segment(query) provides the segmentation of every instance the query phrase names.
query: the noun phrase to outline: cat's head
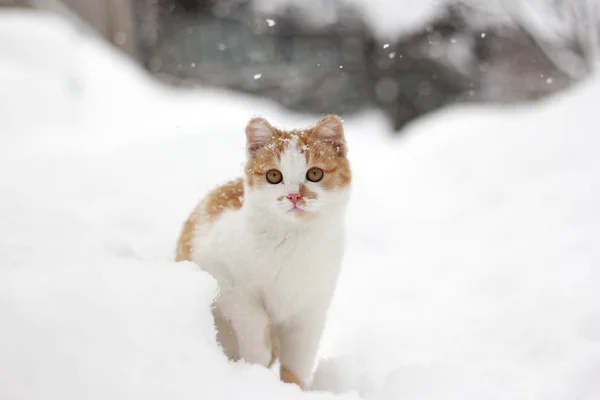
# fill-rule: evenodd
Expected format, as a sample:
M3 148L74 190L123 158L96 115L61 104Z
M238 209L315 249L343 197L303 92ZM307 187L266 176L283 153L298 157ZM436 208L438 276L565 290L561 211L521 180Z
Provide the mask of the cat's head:
M309 129L286 131L275 128L263 118L252 118L246 126L246 137L247 161L245 171L245 177L247 190L245 204L266 217L278 217L292 221L303 221L338 212L346 206L351 181L351 172L347 154L347 148L342 121L338 116L331 115L323 118L314 126Z

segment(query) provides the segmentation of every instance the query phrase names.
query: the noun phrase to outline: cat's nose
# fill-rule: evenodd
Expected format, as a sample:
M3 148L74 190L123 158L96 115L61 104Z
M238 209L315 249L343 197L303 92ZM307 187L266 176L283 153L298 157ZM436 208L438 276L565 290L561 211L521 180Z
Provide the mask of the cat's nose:
M295 207L298 201L301 196L300 193L289 193L288 195L287 193L287 197L291 202Z

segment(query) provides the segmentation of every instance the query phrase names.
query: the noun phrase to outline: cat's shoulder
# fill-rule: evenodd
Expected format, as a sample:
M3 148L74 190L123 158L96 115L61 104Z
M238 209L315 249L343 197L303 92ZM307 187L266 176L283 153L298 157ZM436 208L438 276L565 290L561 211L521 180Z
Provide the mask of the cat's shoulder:
M242 207L244 200L244 186L242 178L238 178L229 181L215 188L206 195L202 202L205 215L209 220L217 217L225 211L231 209L236 210Z
M176 261L191 260L192 252L192 244L196 230L199 226L215 219L228 210L237 210L242 207L244 200L244 184L242 178L238 178L229 181L211 190L197 205L187 218L181 229L177 245L176 254Z

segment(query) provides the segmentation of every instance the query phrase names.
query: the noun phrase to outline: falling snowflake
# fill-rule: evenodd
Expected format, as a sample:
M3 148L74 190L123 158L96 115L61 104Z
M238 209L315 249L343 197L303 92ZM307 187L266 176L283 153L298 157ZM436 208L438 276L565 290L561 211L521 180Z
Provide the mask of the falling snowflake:
M260 73L258 73L253 76L254 80L257 80L261 78L262 76L262 74Z
M226 49L226 45L222 43L219 43L217 47L219 51L224 51Z
M550 77L546 79L546 83L548 84L552 84L553 82L553 78Z
M269 27L272 27L276 25L276 22L272 19L266 19L266 22Z
M383 47L385 49L389 47L389 44L384 44Z
M483 38L487 37L486 36L486 33L482 33L481 36Z
M394 52L390 52L388 56L391 60L392 59L395 57L396 53Z

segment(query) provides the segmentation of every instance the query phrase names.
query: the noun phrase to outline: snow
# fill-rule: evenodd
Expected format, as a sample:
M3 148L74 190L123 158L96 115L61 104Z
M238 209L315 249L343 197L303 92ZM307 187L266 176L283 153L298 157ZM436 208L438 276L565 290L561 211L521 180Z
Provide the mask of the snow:
M218 349L208 307L218 290L213 279L189 263L172 262L178 228L200 196L215 185L239 174L244 154L243 126L253 115L262 115L278 126L295 127L313 124L319 116L292 114L265 100L218 90L177 91L161 86L104 44L58 18L42 14L1 11L0 16L0 316L0 399L251 399L280 398L448 400L511 399L522 400L595 400L600 398L600 292L600 245L600 167L596 109L600 96L600 79L594 78L550 100L529 106L494 108L474 106L450 108L412 124L401 137L393 136L380 113L370 112L345 118L355 184L348 219L348 251L323 340L312 392L278 382L275 372L256 366L228 362Z

